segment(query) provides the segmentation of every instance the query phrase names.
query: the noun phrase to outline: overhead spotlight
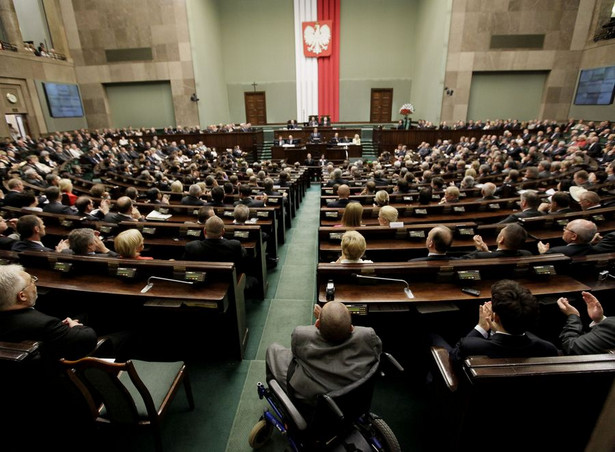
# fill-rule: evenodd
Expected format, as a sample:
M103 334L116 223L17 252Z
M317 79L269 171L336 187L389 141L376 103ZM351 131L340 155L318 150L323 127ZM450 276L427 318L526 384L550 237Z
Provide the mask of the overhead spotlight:
M190 100L194 102L198 102L199 100L199 99L196 94L197 93L193 93L190 98Z
M454 90L446 88L446 93L448 96L452 96L454 92Z

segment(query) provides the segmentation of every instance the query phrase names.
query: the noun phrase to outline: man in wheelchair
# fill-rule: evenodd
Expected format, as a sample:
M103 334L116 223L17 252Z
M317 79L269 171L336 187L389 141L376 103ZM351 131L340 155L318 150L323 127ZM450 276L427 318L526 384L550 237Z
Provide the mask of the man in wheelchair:
M302 404L314 405L318 396L347 386L363 378L379 361L382 350L382 342L371 327L352 326L351 315L344 303L332 301L325 304L323 308L315 304L314 314L317 319L314 325L295 327L291 337L291 350L276 343L271 344L266 351L267 380L275 379L289 396Z
M353 327L350 314L345 304L330 301L321 309L319 305L314 306L314 314L317 319L314 326L297 326L292 334L290 350L274 342L267 348L266 358L268 387L259 382L257 386L259 397L267 400L273 411L267 409L250 434L249 443L255 449L262 447L268 440L275 426L287 439L292 451L312 451L317 450L338 451L400 451L397 439L384 420L370 412L375 377L381 363L382 342L373 329L366 327ZM404 369L387 353L383 354L400 370Z

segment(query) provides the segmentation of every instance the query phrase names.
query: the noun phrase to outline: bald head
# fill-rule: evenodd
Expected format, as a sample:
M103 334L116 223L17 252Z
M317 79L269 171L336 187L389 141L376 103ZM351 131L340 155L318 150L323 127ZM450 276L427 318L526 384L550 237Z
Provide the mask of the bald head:
M572 232L571 236L569 236L570 242L584 244L590 243L597 231L597 226L592 222L588 220L582 219L577 219L570 222L565 226L567 230ZM564 231L564 240L567 240L566 233Z
M351 315L347 308L343 303L335 301L331 301L325 304L316 323L316 326L325 340L332 343L340 343L345 341L350 335L353 329L351 321Z
M440 225L431 229L428 234L426 241L427 248L431 250L432 249L438 253L443 253L447 252L451 245L453 240L453 235L452 231L447 226Z
M224 223L222 219L217 216L213 216L206 220L205 227L205 233L207 238L214 239L222 237L224 233Z
M339 198L349 198L350 194L350 189L348 185L344 184L343 184L339 186L337 192Z

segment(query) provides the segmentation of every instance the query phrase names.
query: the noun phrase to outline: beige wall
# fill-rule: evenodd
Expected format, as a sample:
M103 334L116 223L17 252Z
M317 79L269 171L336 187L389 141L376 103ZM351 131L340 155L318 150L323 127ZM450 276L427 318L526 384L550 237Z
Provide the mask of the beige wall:
M589 64L601 66L615 64L615 44L604 41L595 44L592 39L598 24L593 10L599 10L607 0L545 0L541 1L525 0L454 0L445 80L445 84L454 90L454 96L443 98L442 107L442 119L447 121L466 120L473 72L490 71L549 71L541 102L539 118L565 120L569 116L579 70ZM539 50L489 50L490 40L492 34L539 34L545 33L544 47Z
M171 85L174 113L178 125L193 126L198 124L197 106L190 100L190 96L195 90L194 76L185 0L149 0L145 3L136 1L108 0L94 3L89 0L60 0L61 11L68 39L69 50L74 61L77 80L81 87L86 114L90 128L110 127L111 113L105 94L103 84L108 83L159 81L168 81ZM152 48L153 59L148 61L107 62L105 49L128 49L132 48Z

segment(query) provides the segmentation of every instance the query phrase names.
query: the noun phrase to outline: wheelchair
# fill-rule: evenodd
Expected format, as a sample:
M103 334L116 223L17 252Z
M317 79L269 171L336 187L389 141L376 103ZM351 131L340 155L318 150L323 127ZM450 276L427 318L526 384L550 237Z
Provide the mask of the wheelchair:
M275 428L289 441L287 449L294 452L310 451L346 452L350 451L365 452L369 451L394 452L402 450L393 432L383 419L370 411L371 403L376 377L384 374L380 371L382 364L382 358L380 363L376 363L365 377L349 386L318 396L314 406L304 405L297 401L292 401L275 379L270 380L267 387L261 382L256 383L259 399L265 399L269 405L250 433L249 444L254 450L263 447L270 439ZM399 372L404 369L391 354L382 354Z

